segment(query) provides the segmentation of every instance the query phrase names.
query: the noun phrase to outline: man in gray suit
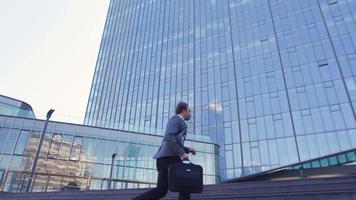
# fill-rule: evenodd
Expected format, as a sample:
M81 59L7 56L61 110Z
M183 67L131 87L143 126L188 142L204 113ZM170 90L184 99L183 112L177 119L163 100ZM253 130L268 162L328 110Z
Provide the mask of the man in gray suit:
M186 137L187 131L187 126L185 121L190 120L191 116L191 112L189 107L187 103L181 102L176 106L175 115L168 121L163 139L161 145L159 149L153 158L156 159L156 163L158 175L157 187L146 192L134 198L134 200L156 200L164 197L168 190L168 168L171 164L180 162L185 159L189 159L188 153L192 153L194 156L196 153L195 149L184 146L184 142ZM188 193L179 193L179 200L190 200L190 194Z

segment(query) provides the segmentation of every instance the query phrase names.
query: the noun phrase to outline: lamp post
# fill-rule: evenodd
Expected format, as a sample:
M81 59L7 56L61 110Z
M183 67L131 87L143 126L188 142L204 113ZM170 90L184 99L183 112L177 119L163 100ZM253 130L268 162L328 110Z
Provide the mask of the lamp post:
M115 152L113 155L112 153L112 158L111 167L109 181L108 186L108 190L112 189L111 188L111 184L112 180L113 169L115 158L117 154Z
M34 174L36 169L37 163L41 149L43 141L45 136L45 132L46 132L49 120L51 117L51 116L55 110L53 109L51 109L47 112L45 124L40 137L40 141L38 147L36 151L36 153L33 165L32 166L29 178L26 189L26 192L29 192L33 178Z

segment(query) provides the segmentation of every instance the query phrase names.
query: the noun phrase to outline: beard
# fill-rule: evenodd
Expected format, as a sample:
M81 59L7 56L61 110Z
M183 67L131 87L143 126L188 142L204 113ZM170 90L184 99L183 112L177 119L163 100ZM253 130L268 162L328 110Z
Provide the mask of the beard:
M191 115L189 115L185 117L185 120L188 121L191 119Z

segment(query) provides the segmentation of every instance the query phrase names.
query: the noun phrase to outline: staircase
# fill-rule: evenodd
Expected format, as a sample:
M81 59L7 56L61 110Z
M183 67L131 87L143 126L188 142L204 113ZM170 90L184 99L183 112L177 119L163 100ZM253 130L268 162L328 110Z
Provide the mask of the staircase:
M192 194L192 199L217 200L223 199L224 200L275 200L356 200L356 176L349 177L343 177L331 178L298 180L278 181L261 181L251 182L229 183L222 183L214 185L206 185L202 194ZM79 191L64 192L30 193L0 193L0 199L3 200L48 200L46 199L55 200L127 200L147 190L148 189L127 189L123 190L101 190ZM168 193L165 199L168 200L172 200L177 199L177 193Z

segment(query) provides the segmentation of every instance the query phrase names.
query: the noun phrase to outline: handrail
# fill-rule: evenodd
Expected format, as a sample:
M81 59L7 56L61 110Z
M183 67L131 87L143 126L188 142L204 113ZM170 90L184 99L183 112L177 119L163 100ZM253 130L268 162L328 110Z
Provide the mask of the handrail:
M229 183L236 182L244 180L246 180L264 175L273 173L279 171L280 171L296 166L300 165L301 166L300 170L303 170L303 164L309 163L331 157L349 153L352 152L356 152L356 148L351 148L353 149L350 149L339 152L326 155L311 159L300 162L294 163L279 167L268 170L262 172L249 175L237 178L232 179L225 181L221 181L224 183Z

